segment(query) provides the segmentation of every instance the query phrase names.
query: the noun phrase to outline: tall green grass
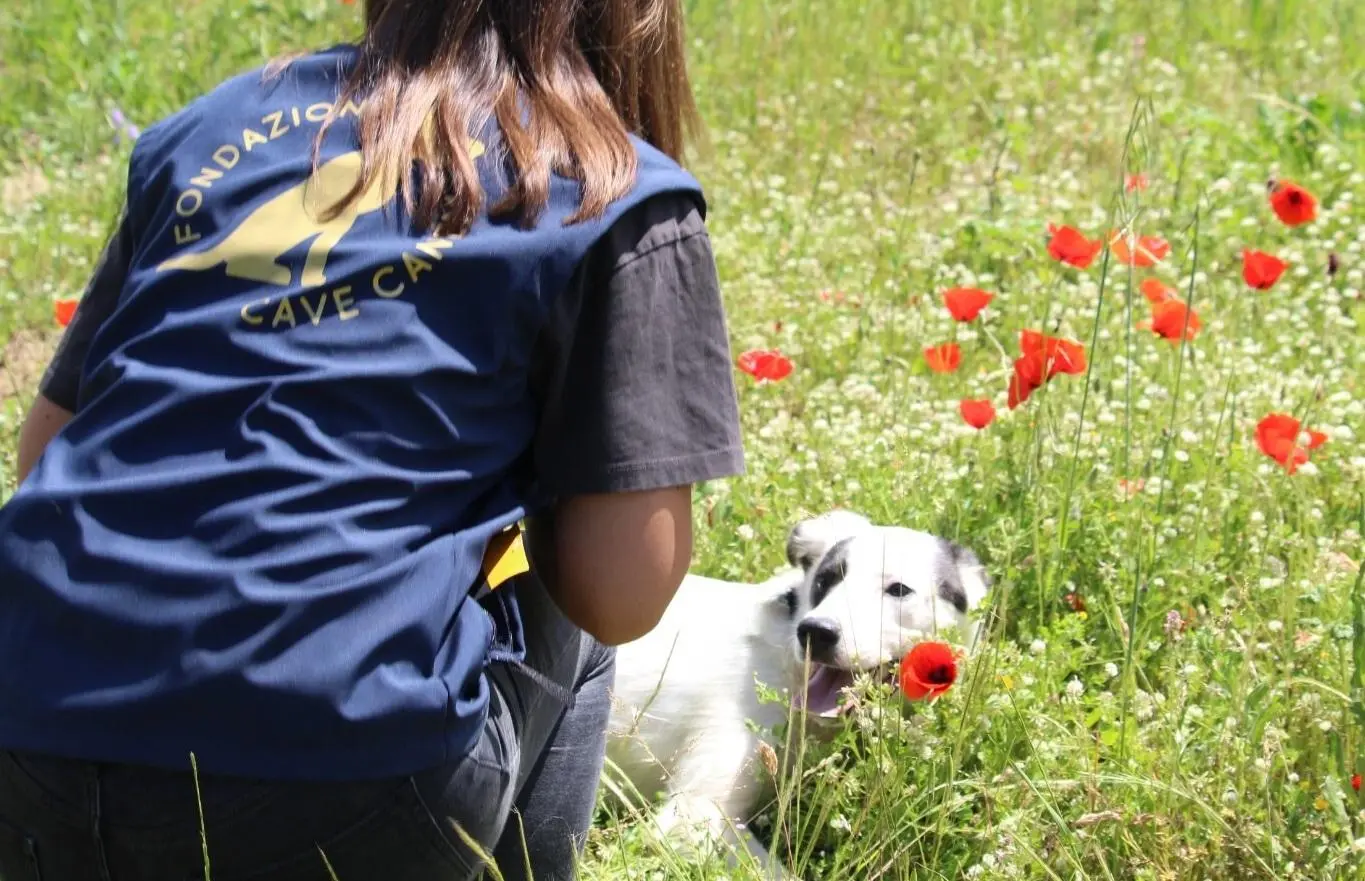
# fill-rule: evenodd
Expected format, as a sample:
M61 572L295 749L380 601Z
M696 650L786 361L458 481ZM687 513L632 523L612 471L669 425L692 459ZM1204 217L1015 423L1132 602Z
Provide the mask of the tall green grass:
M901 713L894 697L873 702L828 743L808 743L784 770L780 801L757 824L773 847L813 878L1225 879L1358 877L1365 821L1350 775L1365 768L1365 616L1361 593L1365 492L1362 184L1365 180L1365 8L1354 2L1154 2L850 0L688 3L694 78L710 137L693 164L707 191L735 350L777 346L797 364L789 380L761 386L740 375L749 475L698 490L699 571L755 581L781 564L784 532L798 516L844 504L877 519L954 535L983 554L995 581L992 643L945 700ZM126 152L107 116L114 107L145 125L223 78L279 53L355 34L355 9L330 1L20 4L0 21L0 335L5 338L0 486L12 488L13 438L52 333L52 298L79 293L121 195ZM586 878L724 877L725 867L676 852L628 814L606 806L588 848ZM1103 256L1084 272L1058 265L1045 252L1047 223L1071 223L1093 236L1124 225L1169 239L1173 253L1155 269L1131 269ZM1013 413L1003 407L1006 378L1025 326L1084 341L1091 361L1085 375L1059 377ZM1294 413L1332 435L1307 470L1289 476L1256 449L1252 428L1271 409ZM1137 288L1151 274L1180 290L1205 322L1196 339L1175 346L1134 328L1149 308ZM1304 229L1284 229L1265 204L1269 177L1295 177L1322 200L1322 217ZM983 286L999 295L978 325L954 326L937 297L953 285ZM1272 291L1252 292L1239 278L1243 246L1276 252L1294 265ZM983 433L964 428L954 408L961 397L992 397L1002 415ZM929 373L919 352L948 338L963 346L963 367L950 376ZM1126 193L1125 174L1142 171L1152 185Z

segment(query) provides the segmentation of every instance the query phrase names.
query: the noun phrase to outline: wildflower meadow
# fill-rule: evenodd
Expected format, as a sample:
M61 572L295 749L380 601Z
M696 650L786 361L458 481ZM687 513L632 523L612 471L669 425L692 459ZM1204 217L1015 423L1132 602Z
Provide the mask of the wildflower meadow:
M749 473L697 489L697 572L757 582L783 565L785 533L798 518L837 507L955 538L979 552L992 578L986 646L959 664L954 687L912 705L880 684L832 737L802 743L754 771L775 776L779 795L755 829L803 877L813 879L1325 879L1365 877L1365 352L1365 6L1353 0L1153 0L1139 5L1100 0L689 0L692 75L709 136L690 163L704 185L731 328ZM0 21L0 493L12 492L17 426L119 208L127 153L139 130L227 76L286 52L356 35L359 7L334 0L190 0L177 4L51 0L13 4ZM582 869L586 880L760 877L696 858L659 839L637 811L604 798Z

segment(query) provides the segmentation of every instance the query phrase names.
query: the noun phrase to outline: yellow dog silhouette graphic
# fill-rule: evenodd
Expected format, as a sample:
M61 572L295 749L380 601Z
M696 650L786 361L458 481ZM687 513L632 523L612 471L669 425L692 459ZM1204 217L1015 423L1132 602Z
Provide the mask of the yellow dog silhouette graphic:
M178 270L204 271L225 263L228 276L279 286L289 286L293 277L292 269L279 263L284 254L311 238L301 280L305 287L319 287L327 283L325 268L329 254L361 215L380 210L396 196L394 180L377 180L358 198L331 220L320 220L320 213L338 202L358 181L362 165L361 151L351 151L323 163L313 175L273 197L246 216L229 234L210 247L168 259L158 266L158 272ZM470 159L479 157L485 150L479 141L470 142Z

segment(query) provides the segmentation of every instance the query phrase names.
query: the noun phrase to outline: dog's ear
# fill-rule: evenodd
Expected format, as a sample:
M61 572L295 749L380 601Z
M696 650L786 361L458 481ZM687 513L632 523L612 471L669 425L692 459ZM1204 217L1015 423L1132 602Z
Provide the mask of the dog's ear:
M790 565L809 572L835 544L871 526L870 520L860 514L844 510L834 510L822 515L800 521L794 526L789 534L786 549L787 558Z
M981 603L989 589L991 584L988 572L978 556L973 550L955 541L942 539L944 551L954 570L956 588L961 594L963 605L974 608Z
M799 614L801 605L801 593L805 580L804 573L788 571L772 577L760 587L767 597L767 603L787 618L793 619Z
M956 565L970 567L981 567L981 561L973 550L953 540L943 539L943 544L947 555Z
M803 527L808 521L800 521L790 531L786 545L786 554L788 562L791 566L807 571L818 559L818 555L802 533Z
M991 585L991 580L985 566L973 550L954 541L941 539L944 556L948 564L940 579L940 595L970 617L970 622L967 627L966 649L970 655L975 655L986 632L982 606Z

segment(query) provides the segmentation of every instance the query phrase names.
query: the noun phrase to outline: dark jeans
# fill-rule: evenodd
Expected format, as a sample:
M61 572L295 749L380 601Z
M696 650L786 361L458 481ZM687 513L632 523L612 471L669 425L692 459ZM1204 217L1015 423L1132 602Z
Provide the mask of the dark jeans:
M506 879L525 879L528 855L536 881L567 881L590 822L603 759L615 654L569 624L532 579L517 582L528 650L527 665L555 684L578 695L570 711L559 694L513 666L495 663L490 673L492 704L482 737L471 754L452 765L399 779L353 783L274 782L200 775L198 801L190 773L0 752L0 881L192 881L210 876L216 881L466 881L481 876L482 864L450 826L456 823L494 857Z

